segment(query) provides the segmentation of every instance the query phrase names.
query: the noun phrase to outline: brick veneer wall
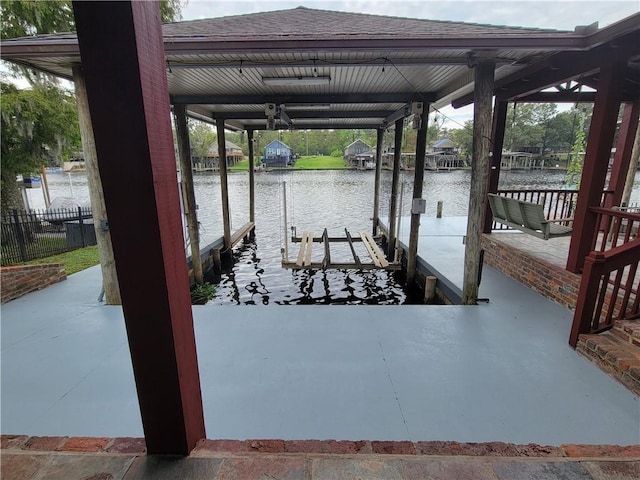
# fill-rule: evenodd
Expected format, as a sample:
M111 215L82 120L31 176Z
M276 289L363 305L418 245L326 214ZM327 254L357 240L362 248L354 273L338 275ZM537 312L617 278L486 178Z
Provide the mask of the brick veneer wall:
M1 281L0 286L0 302L5 303L29 293L66 279L66 272L63 264L56 263L48 264L19 266L3 267L0 268L0 277Z
M484 262L524 285L556 303L574 310L576 305L581 277L564 269L544 261L494 239L491 235L483 234L482 241L482 247L485 251Z

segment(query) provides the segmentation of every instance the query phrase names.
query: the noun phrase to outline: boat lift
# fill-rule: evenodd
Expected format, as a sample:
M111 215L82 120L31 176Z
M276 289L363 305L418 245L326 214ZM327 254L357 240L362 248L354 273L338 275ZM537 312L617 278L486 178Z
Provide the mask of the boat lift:
M290 260L288 255L289 231L287 220L286 198L287 200L286 182L283 182L284 214L284 246L282 250L282 264L283 268L298 270L352 269L361 270L383 270L392 271L402 269L397 250L393 263L388 261L383 251L377 243L375 238L368 231L362 231L356 236L352 236L346 227L344 237L329 237L326 227L321 236L316 237L312 231L304 231L301 237L295 235L295 226L291 230L291 242L300 244L297 256L295 261ZM330 243L348 243L353 257L353 262L332 262L331 257ZM311 261L314 242L323 244L324 254L322 260L318 262ZM358 255L354 246L355 242L362 242L371 261L362 261Z

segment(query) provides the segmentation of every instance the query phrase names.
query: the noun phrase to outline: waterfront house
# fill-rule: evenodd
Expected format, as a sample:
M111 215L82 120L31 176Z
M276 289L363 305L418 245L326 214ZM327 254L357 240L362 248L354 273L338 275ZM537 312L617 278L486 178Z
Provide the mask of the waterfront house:
M358 139L347 146L344 151L344 158L349 166L358 168L362 168L357 159L355 158L359 155L372 150L372 147L360 139Z
M432 153L440 152L446 154L456 154L456 146L454 142L446 138L444 138L437 141L433 142L432 147Z
M264 164L268 167L284 167L292 164L293 160L292 149L281 141L279 140L274 140L264 147Z
M227 166L234 165L244 159L244 153L242 148L230 141L226 140L225 142L226 158ZM219 168L219 162L218 143L214 142L209 148L206 153L205 159L205 164L212 165L213 169L218 170Z

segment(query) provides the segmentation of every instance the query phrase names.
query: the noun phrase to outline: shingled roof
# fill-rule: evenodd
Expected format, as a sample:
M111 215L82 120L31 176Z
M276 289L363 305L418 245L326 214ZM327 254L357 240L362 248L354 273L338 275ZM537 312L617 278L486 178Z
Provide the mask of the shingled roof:
M498 35L503 36L514 35L518 37L528 36L555 35L562 33L573 33L547 29L499 26L460 22L440 21L322 10L300 6L293 9L170 23L163 25L164 37L235 38L279 38L300 39L304 38L329 39L336 36L345 38L398 37L426 38L463 37L467 38Z

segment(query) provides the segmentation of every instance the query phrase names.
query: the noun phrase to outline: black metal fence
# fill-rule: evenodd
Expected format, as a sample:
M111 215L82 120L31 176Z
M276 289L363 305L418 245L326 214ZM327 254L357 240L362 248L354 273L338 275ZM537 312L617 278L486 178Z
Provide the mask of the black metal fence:
M90 208L79 207L75 209L37 210L24 211L14 210L1 217L1 265L10 265L57 254L96 244L96 237Z

